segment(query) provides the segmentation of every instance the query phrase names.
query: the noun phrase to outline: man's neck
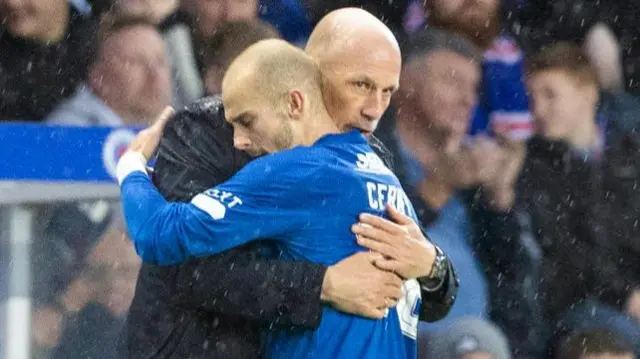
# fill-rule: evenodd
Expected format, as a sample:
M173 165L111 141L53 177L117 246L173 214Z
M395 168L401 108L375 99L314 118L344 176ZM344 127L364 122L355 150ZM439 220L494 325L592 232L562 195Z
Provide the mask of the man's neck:
M339 129L329 115L325 112L323 115L315 117L315 118L307 123L304 130L303 137L306 146L310 146L312 145L325 135L332 134L340 133Z
M127 108L114 106L106 103L109 108L122 120L122 125L130 125L147 124L152 122L159 114L150 114L145 112Z

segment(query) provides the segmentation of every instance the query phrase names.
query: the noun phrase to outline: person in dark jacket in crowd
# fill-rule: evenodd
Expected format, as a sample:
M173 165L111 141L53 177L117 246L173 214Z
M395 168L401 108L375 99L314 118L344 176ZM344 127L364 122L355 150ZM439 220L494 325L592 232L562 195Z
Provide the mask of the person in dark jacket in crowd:
M638 258L636 221L640 194L635 184L640 178L635 166L639 163L637 127L640 104L633 98L623 94L615 95L599 91L597 75L579 47L565 43L559 43L544 50L529 61L528 84L532 96L536 135L526 143L526 157L513 159L514 166L506 166L503 172L506 183L516 178L515 185L502 187L502 201L493 203L493 211L504 215L499 221L480 221L478 228L485 248L490 247L492 253L484 253L485 265L495 267L494 258L506 258L513 254L513 243L523 236L531 236L539 254L538 275L535 301L540 307L548 338L556 332L593 325L604 326L623 335L640 349L640 324L628 317L638 315Z
M482 53L473 43L459 35L436 29L425 29L411 37L405 50L406 58L402 72L400 89L396 98L397 113L395 117L399 152L402 157L399 162L407 165L407 176L404 180L403 186L415 208L421 224L434 241L446 251L458 271L461 282L466 284L459 289L457 301L445 319L434 325L426 325L422 327L425 334L447 329L456 320L466 316L486 318L488 313L487 281L475 257L472 245L469 215L459 192L475 184L479 171L474 160L477 154L492 157L487 148L463 143L477 102L481 71Z
M260 325L276 325L302 329L314 329L320 324L322 305L331 305L345 312L374 318L378 308L390 305L385 297L387 287L396 285L397 277L374 267L375 253L359 253L330 267L302 262L290 262L260 258L258 249L253 244L218 255L199 259L179 266L162 267L143 264L137 288L121 343L122 356L129 358L258 358L260 354ZM392 58L396 55L392 39L379 21L362 10L349 9L330 14L314 31L307 51L319 60L324 77L323 91L333 91L332 96L324 99L332 117L347 127L372 132L387 107L399 74L394 70L366 66L375 56L364 58L355 55L361 53L385 53ZM170 200L189 201L192 196L229 178L250 160L247 154L234 148L232 129L225 122L220 100L208 98L201 101L175 116L165 127L153 178L160 191ZM443 317L454 302L458 284L454 271L446 257L440 253L432 262L439 263L431 278L423 278L421 320L434 321ZM381 230L381 238L400 245L425 239L408 237L396 238ZM371 137L371 143L388 165L391 157L380 142ZM342 36L360 35L358 46L336 46L349 44ZM415 253L405 252L407 258L397 258L402 264L413 265L409 257L421 260Z
M16 1L0 0L0 120L14 120L40 122L57 105L72 95L79 83L85 80L88 72L88 65L93 49L91 45L97 28L97 22L84 16L65 0Z

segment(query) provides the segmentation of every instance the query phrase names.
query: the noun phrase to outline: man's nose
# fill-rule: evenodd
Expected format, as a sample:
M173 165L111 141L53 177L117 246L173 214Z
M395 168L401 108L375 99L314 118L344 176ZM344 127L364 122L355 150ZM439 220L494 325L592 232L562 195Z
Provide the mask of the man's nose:
M251 140L247 137L242 135L238 135L234 136L234 147L239 150L247 150L251 148L252 144Z
M367 101L366 99L365 105L362 111L362 115L373 121L381 118L387 106L386 104L387 102L382 98L382 94L376 93L368 96Z

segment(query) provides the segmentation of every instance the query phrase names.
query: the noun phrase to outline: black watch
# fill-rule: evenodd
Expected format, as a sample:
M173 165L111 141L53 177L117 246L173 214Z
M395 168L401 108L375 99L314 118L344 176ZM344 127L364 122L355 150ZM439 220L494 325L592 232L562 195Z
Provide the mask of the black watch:
M447 278L448 272L448 260L446 256L439 247L435 246L436 254L432 267L430 274L428 276L422 277L417 279L423 291L432 292L438 291L442 286Z

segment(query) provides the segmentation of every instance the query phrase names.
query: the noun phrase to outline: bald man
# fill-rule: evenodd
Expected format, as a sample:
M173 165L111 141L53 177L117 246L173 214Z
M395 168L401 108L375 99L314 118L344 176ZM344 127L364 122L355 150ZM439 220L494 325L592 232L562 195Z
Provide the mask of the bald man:
M416 213L398 180L371 148L359 129L343 132L330 116L322 98L320 71L314 58L284 41L273 39L261 41L250 47L232 62L223 81L222 89L226 120L233 126L234 136L246 138L259 150L271 154L253 161L226 182L196 195L190 203L168 202L159 193L149 178L146 168L158 142L163 124L159 122L136 138L119 162L117 171L126 223L137 252L146 262L162 265L173 265L194 257L217 254L260 238L269 238L283 258L331 265L366 249L357 244L363 242L349 231L356 217L383 217L386 212L403 223L417 221ZM300 332L283 329L271 329L267 335L266 358L361 358L412 359L417 357L416 342L420 288L417 278L427 276L432 269L397 267L396 260L381 257L376 260L379 266L395 270L404 280L398 304L395 308L380 308L378 321L346 314L328 306L324 310L322 320L317 330ZM370 238L374 228L359 226L358 235ZM423 246L434 249L424 241Z
M321 69L324 100L331 116L343 132L353 128L359 129L366 136L371 135L376 128L380 119L388 107L393 93L397 90L401 65L401 56L399 46L396 39L389 28L368 12L355 8L347 8L332 12L320 21L309 38L305 51L317 61Z
M395 280L374 266L373 256L362 252L330 266L305 262L262 258L260 245L249 245L212 256L197 259L178 266L156 266L143 264L121 347L124 357L183 358L260 358L258 327L265 322L281 327L303 329L316 329L320 323L323 306L329 305L351 314L375 317L378 307L396 305L387 298L388 290L397 285ZM206 98L174 116L165 129L153 177L157 187L167 199L188 201L198 193L225 181L250 161L245 151L234 150L232 129L225 121L222 106L216 98ZM332 89L334 97L327 102L327 109L341 129L365 127L368 122L370 132L388 105L388 96L397 80L396 68L378 73L376 63L368 61L366 67L359 66L358 55L343 41L341 51L335 51L321 61L323 92ZM340 36L326 34L345 28L355 29L355 34L364 35L362 44L379 51L376 40L383 36L387 57L400 56L395 41L388 35L386 27L376 19L365 26L353 26L358 19L371 20L371 15L360 10L344 9L328 15L314 31L307 52L316 53ZM422 292L421 320L434 321L446 315L455 298L458 283L455 274L445 257L445 279L435 281L434 289ZM424 241L424 236L419 232L400 238L381 229L380 236L406 248L415 248L404 244ZM423 261L419 251L412 251L411 259L405 253L399 262L411 267L416 263L431 264L435 261ZM370 135L370 143L391 169L390 154ZM385 227L404 231L409 225L387 222ZM235 144L249 149L252 145L248 140L236 138ZM201 345L210 342L211 337L218 345ZM357 48L367 53L367 48Z

